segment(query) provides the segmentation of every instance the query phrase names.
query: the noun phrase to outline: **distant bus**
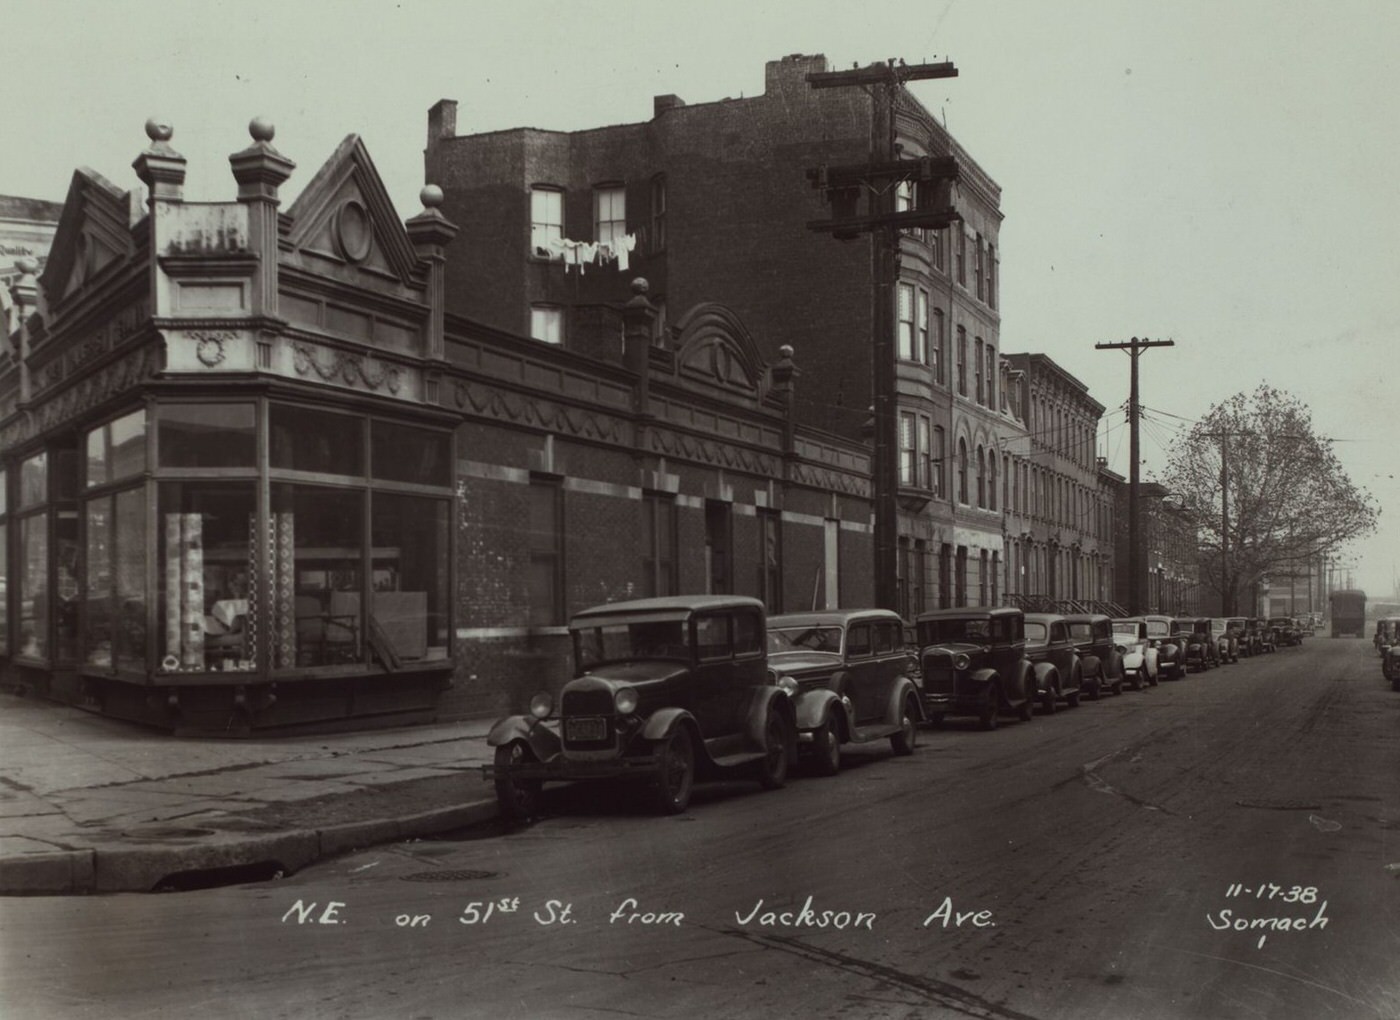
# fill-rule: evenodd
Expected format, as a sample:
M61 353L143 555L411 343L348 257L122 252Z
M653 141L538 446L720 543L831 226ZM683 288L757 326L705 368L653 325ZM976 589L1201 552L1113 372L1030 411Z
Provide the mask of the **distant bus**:
M1331 633L1334 638L1349 633L1359 637L1365 637L1366 605L1366 596L1363 590L1339 590L1331 593L1330 599L1331 613Z

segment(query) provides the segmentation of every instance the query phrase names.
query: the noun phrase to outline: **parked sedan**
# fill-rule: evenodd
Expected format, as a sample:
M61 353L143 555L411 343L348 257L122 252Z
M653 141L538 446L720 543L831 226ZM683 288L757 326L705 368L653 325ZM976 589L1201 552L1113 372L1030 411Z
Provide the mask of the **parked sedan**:
M1026 655L1033 665L1038 700L1044 714L1052 714L1056 711L1059 700L1063 699L1069 707L1077 707L1080 701L1083 673L1076 645L1069 633L1069 626L1064 617L1056 614L1028 613L1025 617Z
M1065 617L1079 654L1085 689L1091 699L1098 700L1104 688L1109 688L1117 695L1122 695L1125 677L1122 651L1118 648L1112 619L1103 614L1072 614Z
M1186 641L1184 661L1188 669L1192 666L1203 672L1208 670L1219 664L1217 645L1212 633L1210 618L1196 618L1182 621L1183 626L1189 631Z
M1113 639L1121 655L1124 675L1134 690L1141 690L1144 685L1155 687L1158 683L1158 650L1154 647L1148 634L1146 622L1140 618L1122 618L1112 620Z
M924 687L925 708L931 721L938 726L947 714L977 715L982 729L995 729L1000 714L1014 712L1024 721L1031 721L1036 693L1034 671L1025 654L1024 614L1014 607L983 608L971 607L925 612L917 618L916 625Z
M1242 650L1241 646L1244 628L1244 618L1232 617L1230 618L1211 618L1211 633L1217 645L1218 656L1221 663L1237 663Z
M1173 617L1157 614L1149 614L1140 618L1145 622L1149 641L1158 653L1158 670L1161 679L1181 679L1186 675L1185 656L1185 647L1190 630L1190 626Z
M798 749L820 775L834 775L840 768L841 746L888 739L895 754L908 755L914 751L918 724L924 720L921 698L911 672L911 660L905 648L904 623L898 615L885 609L868 609L780 615L768 619L768 664L777 684L790 690L796 714Z

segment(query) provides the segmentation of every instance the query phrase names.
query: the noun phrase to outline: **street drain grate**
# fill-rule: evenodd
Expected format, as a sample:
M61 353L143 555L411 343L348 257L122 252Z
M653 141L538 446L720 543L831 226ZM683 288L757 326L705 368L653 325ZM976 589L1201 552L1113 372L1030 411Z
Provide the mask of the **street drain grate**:
M490 871L472 870L441 870L437 871L420 872L402 876L402 880L418 882L449 882L479 880L497 877L499 873Z

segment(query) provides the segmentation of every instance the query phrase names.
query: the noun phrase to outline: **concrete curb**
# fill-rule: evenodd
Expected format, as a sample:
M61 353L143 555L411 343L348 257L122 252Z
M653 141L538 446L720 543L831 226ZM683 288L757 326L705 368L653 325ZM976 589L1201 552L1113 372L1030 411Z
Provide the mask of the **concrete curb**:
M234 835L221 833L175 845L97 848L18 855L0 859L0 895L51 895L102 892L152 892L165 877L182 872L241 867L274 861L289 873L338 854L385 843L431 835L489 821L499 814L494 798L397 817L364 820L268 835Z

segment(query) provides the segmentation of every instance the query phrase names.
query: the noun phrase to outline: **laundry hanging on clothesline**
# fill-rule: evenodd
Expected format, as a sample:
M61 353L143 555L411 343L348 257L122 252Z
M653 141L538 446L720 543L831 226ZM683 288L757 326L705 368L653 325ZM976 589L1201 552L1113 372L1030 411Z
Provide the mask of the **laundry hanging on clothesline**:
M630 253L636 248L637 238L635 234L626 234L605 242L589 242L558 238L550 238L548 252L537 247L537 254L544 254L563 263L567 272L569 267L576 266L581 274L585 273L588 265L606 266L615 263L619 271L628 271L630 267Z

